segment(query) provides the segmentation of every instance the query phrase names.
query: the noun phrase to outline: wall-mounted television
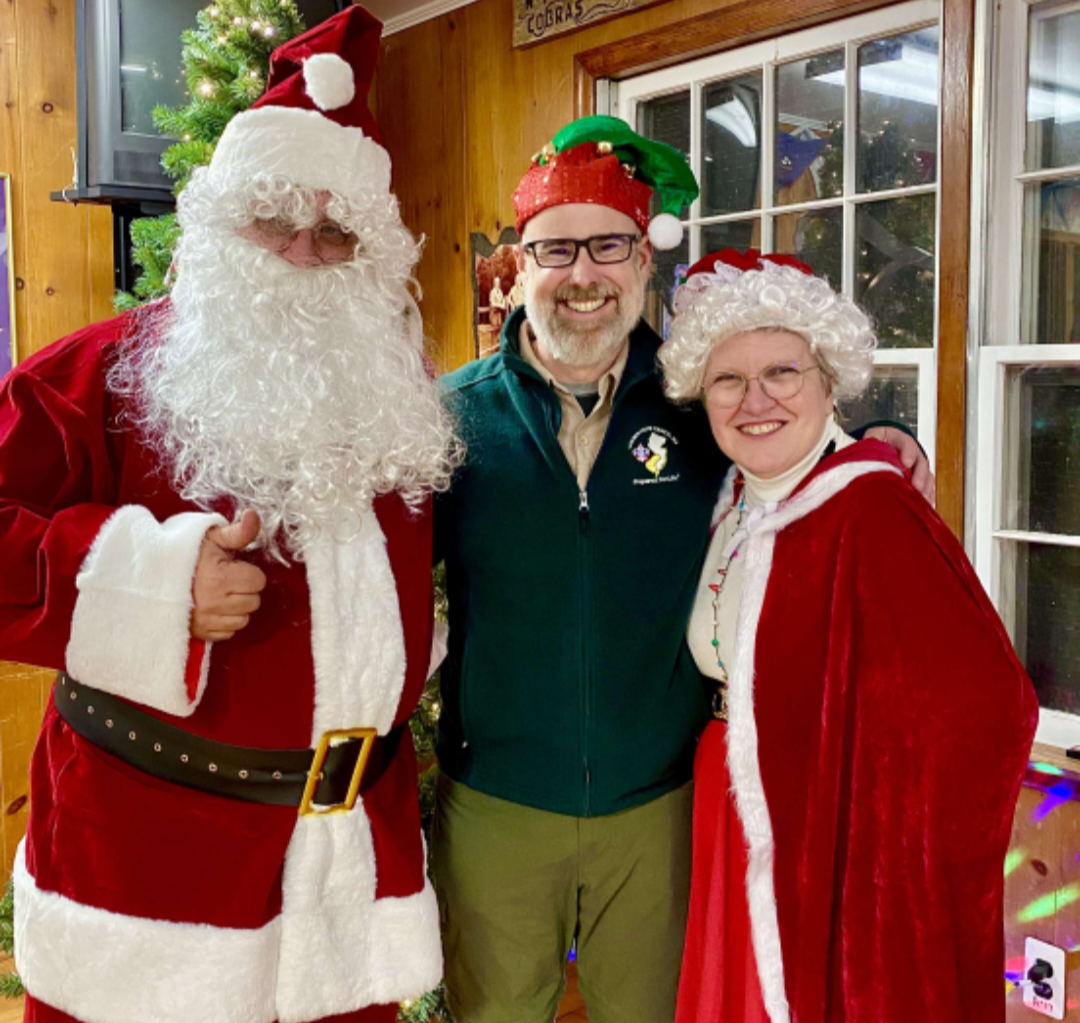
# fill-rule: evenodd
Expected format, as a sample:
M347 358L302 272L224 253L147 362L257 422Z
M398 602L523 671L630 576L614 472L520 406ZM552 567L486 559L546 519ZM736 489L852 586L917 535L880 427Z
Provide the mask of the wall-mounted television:
M157 134L150 114L157 104L177 106L186 102L186 85L181 66L181 31L196 25L196 14L210 0L76 0L78 107L78 162L75 186L54 198L105 203L171 203L171 183L160 167L160 155L173 141ZM297 7L309 28L347 6L349 0L297 0Z

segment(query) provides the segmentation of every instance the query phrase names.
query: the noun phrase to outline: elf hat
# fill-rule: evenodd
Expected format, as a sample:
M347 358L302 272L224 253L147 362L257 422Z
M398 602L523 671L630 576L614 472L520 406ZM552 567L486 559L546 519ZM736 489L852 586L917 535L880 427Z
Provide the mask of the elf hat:
M610 207L631 217L656 248L664 250L676 248L682 239L682 226L678 218L682 208L696 198L700 189L684 156L671 146L638 136L623 120L607 116L590 116L569 123L533 158L532 165L519 184L513 196L519 235L531 217L549 207L569 203L590 203ZM650 220L649 207L653 191L659 195L663 212Z
M265 94L250 108L230 120L217 146L208 173L221 184L243 182L260 173L279 174L295 184L318 190L329 190L347 198L390 193L390 160L387 152L377 141L377 126L366 102L378 54L382 24L360 6L352 6L274 50Z

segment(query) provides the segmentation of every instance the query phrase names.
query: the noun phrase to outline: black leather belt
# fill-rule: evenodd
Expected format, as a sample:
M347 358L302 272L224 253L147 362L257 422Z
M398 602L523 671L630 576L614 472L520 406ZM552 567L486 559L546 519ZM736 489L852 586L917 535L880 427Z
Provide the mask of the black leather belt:
M376 735L374 728L326 732L316 749L265 749L236 746L195 735L153 716L112 695L82 684L60 671L54 691L54 702L60 716L83 738L126 763L153 776L211 794L253 802L299 807L303 816L351 810L358 792L368 790L382 775L395 755L405 724L392 729L384 738Z

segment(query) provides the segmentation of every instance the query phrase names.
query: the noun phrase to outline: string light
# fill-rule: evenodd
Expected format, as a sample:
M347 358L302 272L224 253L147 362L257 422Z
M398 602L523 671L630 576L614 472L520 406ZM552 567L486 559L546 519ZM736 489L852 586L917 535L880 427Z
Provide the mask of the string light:
M227 41L227 37L224 35L219 35L217 38L217 43L220 45L224 45Z
M209 13L210 18L217 18L219 14L219 9L215 6L209 8L208 15Z
M243 25L246 23L244 18L240 16L233 17L233 24L238 26Z
M267 38L272 38L276 33L276 29L272 26L267 26L264 31L264 36Z
M198 87L198 91L200 95L207 98L213 96L215 91L215 87L213 83L207 80L202 82Z
M252 30L257 31L261 30L262 25L260 21L254 20L251 24Z

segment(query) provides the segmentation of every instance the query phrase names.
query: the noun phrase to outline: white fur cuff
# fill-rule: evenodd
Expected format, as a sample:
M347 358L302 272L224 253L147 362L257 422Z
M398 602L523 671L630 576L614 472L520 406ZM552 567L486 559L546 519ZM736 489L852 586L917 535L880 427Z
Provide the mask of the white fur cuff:
M76 579L78 593L66 655L67 670L75 678L86 684L177 716L191 716L205 688L209 657L209 643L203 657L196 699L189 699L186 678L191 642L192 581L202 541L209 527L228 524L221 515L194 512L179 514L160 524L146 508L132 505L120 508L102 527Z

